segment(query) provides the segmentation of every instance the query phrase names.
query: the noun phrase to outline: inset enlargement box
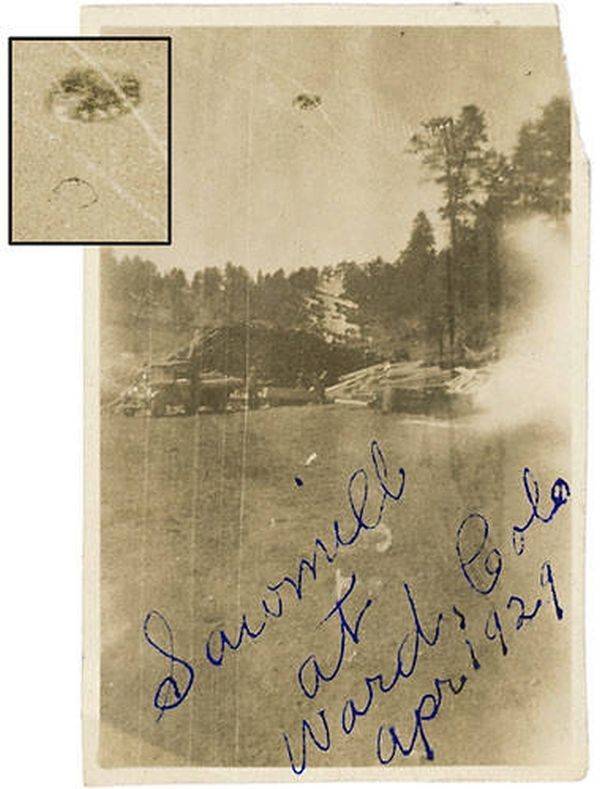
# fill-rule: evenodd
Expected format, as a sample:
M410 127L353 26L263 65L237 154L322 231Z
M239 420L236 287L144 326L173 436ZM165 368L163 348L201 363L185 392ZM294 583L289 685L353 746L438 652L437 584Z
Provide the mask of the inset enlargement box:
M114 36L59 38L10 38L9 43L9 109L10 125L9 148L9 243L14 244L171 244L171 38L163 36L112 37Z

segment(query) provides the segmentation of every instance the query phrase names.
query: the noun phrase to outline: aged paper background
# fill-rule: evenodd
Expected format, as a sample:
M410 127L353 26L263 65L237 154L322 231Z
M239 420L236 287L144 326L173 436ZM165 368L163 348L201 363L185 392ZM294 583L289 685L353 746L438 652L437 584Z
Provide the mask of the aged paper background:
M505 243L525 275L502 322L505 343L479 411L473 418L436 420L326 405L285 417L283 409L153 420L100 413L100 399L120 363L128 363L106 287L99 289L100 257L87 255L87 417L86 678L84 708L89 783L292 779L280 733L288 732L298 754L302 718L316 722L318 709L329 711L334 746L321 753L309 743L307 778L572 778L581 775L586 759L582 621L582 592L585 441L585 345L587 222L587 169L576 132L572 136L571 213L563 223L519 223L506 229ZM331 208L317 174L305 171L274 120L283 114L274 84L288 84L286 110L300 94L304 103L324 101L319 166L336 168L331 148L350 146L354 172L377 171L383 147L381 129L396 129L401 149L418 120L476 101L484 106L497 143L508 149L518 127L555 93L569 93L552 8L324 9L87 9L83 32L151 31L174 36L175 116L181 148L175 151L175 243L173 251L138 250L163 268L225 262L227 252L251 269L296 233L321 239L305 255L321 265L343 259L343 249L372 239L371 213L381 240L375 254L406 243L389 236L381 180L339 185L339 201L355 201L357 234L328 235ZM407 495L400 508L385 511L385 532L324 568L306 600L286 604L286 615L216 668L202 658L207 634L223 626L232 634L245 611L252 622L266 585L290 571L337 517L347 518L344 488L353 469L369 465L369 442L377 437L391 466L407 469ZM389 677L408 622L403 585L409 582L428 628L439 610L458 635L424 657L412 683L387 695L348 738L340 734L339 714L344 698L364 699L364 677L381 670ZM427 761L423 747L385 768L378 764L373 741L378 726L396 723L408 742L412 709L433 679L464 669L467 653L451 605L467 615L482 663L461 694L447 700L428 728L436 759ZM385 73L385 48L393 35L419 41L404 69L410 84L432 83L420 116L371 115L378 75L370 77L373 95L354 90L347 128L332 121L326 100L356 75L344 63ZM315 702L301 697L295 680L299 663L313 651L330 667L336 654L336 628L319 635L319 623L354 571L376 608L369 632L349 653L348 665ZM484 511L507 566L496 598L474 597L456 567L456 528L465 514ZM535 469L545 512L553 479L566 478L573 496L556 521L528 536L526 554L513 555L509 530L528 516L520 474L525 466ZM151 704L159 681L172 670L181 688L186 675L144 640L142 624L152 610L167 617L173 632L152 631L157 644L197 668L196 684L182 704L159 715ZM445 46L461 65L451 108L435 87ZM545 602L539 617L516 630L508 599L521 595L529 612L540 582ZM280 168L289 172L288 194L274 193L277 220L271 228L260 213L270 184L280 184ZM396 175L413 217L424 197L408 167ZM250 46L259 63L287 54L287 69L249 72L243 54ZM150 322L142 350L153 361L170 349ZM547 576L539 577L546 562L551 562L565 616L553 617ZM512 624L506 653L489 624L493 611ZM524 82L508 86L504 105L494 91L512 66ZM374 135L351 138L350 117L362 118ZM229 140L240 147L230 159L215 154ZM206 183L196 183L190 157L206 172ZM300 466L304 488L292 485Z
M15 39L12 44L12 241L18 243L151 243L168 241L169 199L168 138L168 40L135 40L115 41Z

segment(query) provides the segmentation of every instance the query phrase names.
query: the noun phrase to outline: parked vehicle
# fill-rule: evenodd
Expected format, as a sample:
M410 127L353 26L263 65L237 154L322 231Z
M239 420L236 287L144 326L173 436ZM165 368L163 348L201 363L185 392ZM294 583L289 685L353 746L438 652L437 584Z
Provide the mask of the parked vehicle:
M148 412L154 417L161 417L170 414L195 414L199 408L206 408L213 411L220 412L226 409L231 392L243 385L243 380L223 375L217 372L195 374L193 365L190 361L175 360L149 365L142 370L134 382L123 395L121 407L125 415L132 416L139 412Z

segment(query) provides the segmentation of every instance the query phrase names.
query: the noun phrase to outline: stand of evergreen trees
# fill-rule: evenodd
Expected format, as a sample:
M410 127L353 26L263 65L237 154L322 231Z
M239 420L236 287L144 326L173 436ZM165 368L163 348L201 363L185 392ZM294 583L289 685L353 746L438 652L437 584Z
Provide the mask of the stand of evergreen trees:
M561 223L570 210L570 105L567 99L556 98L544 107L537 118L522 125L513 153L508 156L493 149L487 140L485 114L475 106L465 106L457 116L430 118L410 140L410 150L419 157L427 174L439 185L442 197L439 212L446 226L448 242L438 249L431 224L423 210L416 213L409 242L394 261L343 262L323 270L312 267L251 276L244 267L229 262L224 268L203 267L189 280L180 267L162 274L152 262L136 256L117 259L111 251L103 253L101 301L104 321L142 331L149 325L167 325L183 336L195 327L207 328L257 321L283 329L308 331L374 351L381 358L397 359L417 354L450 364L458 363L465 347L477 351L493 345L498 332L504 292L503 281L506 266L499 243L503 224L512 218L539 212Z

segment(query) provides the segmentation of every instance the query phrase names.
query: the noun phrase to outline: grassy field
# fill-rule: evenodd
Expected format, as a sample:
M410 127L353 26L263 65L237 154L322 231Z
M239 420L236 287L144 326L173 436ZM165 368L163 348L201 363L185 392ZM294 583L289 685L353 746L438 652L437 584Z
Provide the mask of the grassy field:
M544 724L550 706L568 710L568 624L556 622L549 606L522 632L508 636L510 651L505 658L483 635L483 623L493 603L505 612L505 598L513 591L529 599L538 593L539 565L551 558L568 617L569 589L559 579L569 571L569 518L564 512L551 528L537 529L523 558L510 555L510 526L529 514L519 479L524 465L534 468L544 496L557 475L569 476L569 452L564 438L534 426L492 430L487 421L418 419L332 405L273 409L254 412L158 419L106 416L102 424L102 762L106 765L288 765L280 732L287 731L297 748L302 718L326 707L332 721L333 748L326 754L309 753L312 766L376 764L374 737L380 723L395 724L409 735L413 708L434 677L456 675L467 668L467 654L450 609L453 603L466 612L483 667L459 696L445 701L443 711L428 727L436 752L436 765L462 762L501 763L508 747L521 753L523 763L534 763L568 732L568 715L553 729ZM351 527L346 491L348 476L362 466L373 476L368 447L373 439L379 440L391 468L406 468L406 490L401 504L388 503L381 528L364 536L308 584L302 602L285 597L285 614L216 669L204 659L204 644L211 630L222 626L233 634L243 612L256 622L266 585L294 571L301 556L310 554L316 536L330 542L333 519ZM392 673L397 647L411 625L402 583L409 582L426 625L442 610L446 619L439 646L425 653L413 678L378 702L349 738L341 735L338 715L346 697L360 694L361 678L370 672ZM313 651L329 666L336 658L339 635L331 624L319 624L352 571L358 576L353 613L368 594L375 601L364 621L361 638L338 677L311 702L300 694L296 681L297 665ZM490 521L494 543L506 553L506 571L493 600L478 598L462 579L455 554L456 526L472 511L484 512ZM157 723L151 701L157 684L167 673L169 663L146 644L141 631L145 614L155 608L172 626L176 654L193 663L197 680L187 700ZM423 761L421 748L405 764Z

